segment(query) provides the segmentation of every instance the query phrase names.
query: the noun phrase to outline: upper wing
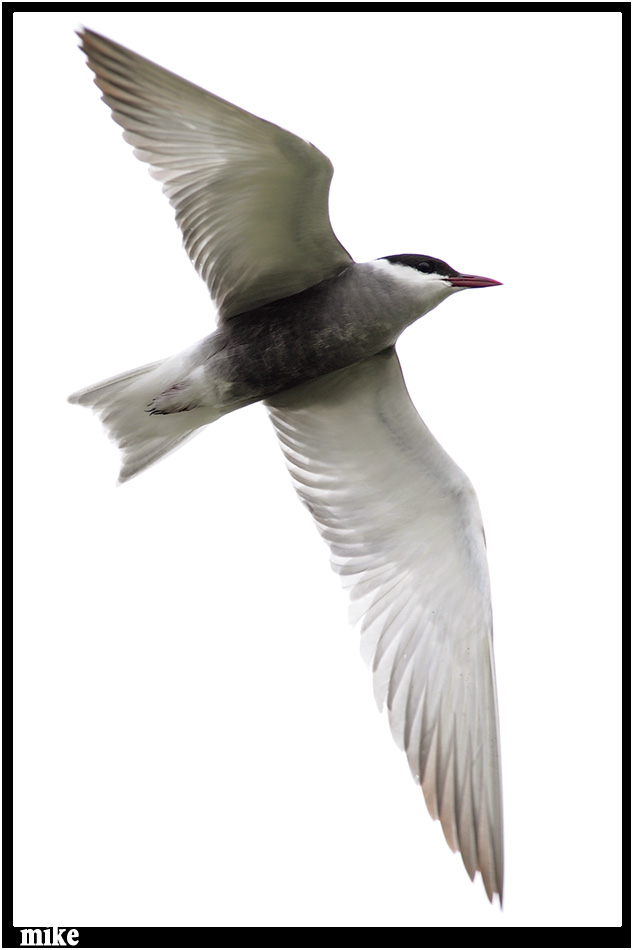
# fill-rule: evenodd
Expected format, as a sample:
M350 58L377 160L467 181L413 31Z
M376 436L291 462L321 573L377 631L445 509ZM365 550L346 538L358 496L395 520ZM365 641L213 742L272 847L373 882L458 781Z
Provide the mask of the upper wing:
M431 435L410 401L394 348L266 401L296 487L330 547L332 564L350 590L353 619L361 619L362 649L373 664L376 697L380 706L386 698L393 737L406 752L414 778L421 783L431 816L439 817L450 848L460 851L471 880L479 869L490 901L495 892L502 898L503 872L503 830L499 738L492 639L492 619L484 535L478 503L470 482Z
M332 231L328 213L328 197L333 168L328 158L308 142L213 95L93 31L83 29L79 35L91 69L116 122L125 129L124 138L135 147L135 155L152 166L152 174L162 182L184 236L185 247L200 276L205 281L223 319L303 290L338 272L352 260Z

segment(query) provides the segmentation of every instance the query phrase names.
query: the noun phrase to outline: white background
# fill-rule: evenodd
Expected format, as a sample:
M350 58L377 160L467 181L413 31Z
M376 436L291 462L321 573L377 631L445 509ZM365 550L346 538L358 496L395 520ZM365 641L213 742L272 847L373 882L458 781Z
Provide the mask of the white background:
M101 13L16 14L16 416L16 921L18 925L615 926L620 922L619 610L619 16L614 14L426 13ZM91 414L65 403L67 393L118 372L172 354L210 332L214 321L208 295L182 250L171 208L108 116L72 32L82 22L224 97L313 141L335 164L330 213L336 233L357 261L405 251L431 254L464 271L497 278L504 287L456 295L405 333L398 346L408 386L423 419L477 487L487 535L493 590L506 814L506 902L501 913L447 847L380 716L325 546L295 495L264 408L258 404L222 419L175 455L117 490L118 455Z

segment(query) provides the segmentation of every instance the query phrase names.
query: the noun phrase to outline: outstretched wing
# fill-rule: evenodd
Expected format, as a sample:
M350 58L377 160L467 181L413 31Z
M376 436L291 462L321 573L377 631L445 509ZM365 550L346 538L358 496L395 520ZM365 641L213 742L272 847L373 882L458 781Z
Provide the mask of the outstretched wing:
M124 128L124 139L135 147L135 156L151 165L153 176L163 182L163 190L174 208L187 251L198 272L207 285L222 320L277 299L295 294L337 273L352 261L332 231L328 213L328 198L333 169L330 160L308 142L221 99L93 31L85 29L79 33L91 69L116 122Z
M330 547L332 565L350 591L353 619L360 620L362 651L373 667L376 698L381 707L386 699L393 738L406 752L413 777L421 784L431 816L440 819L449 847L460 851L471 880L479 869L490 901L496 892L502 899L503 871L503 828L499 736L492 639L492 618L484 535L478 503L470 482L431 435L410 401L394 348L266 401L296 488Z

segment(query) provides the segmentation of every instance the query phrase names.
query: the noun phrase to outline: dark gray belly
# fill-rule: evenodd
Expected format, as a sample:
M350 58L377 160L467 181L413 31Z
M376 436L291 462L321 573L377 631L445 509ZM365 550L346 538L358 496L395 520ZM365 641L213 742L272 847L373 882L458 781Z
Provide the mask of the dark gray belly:
M381 351L393 343L397 334L385 318L387 301L368 301L354 293L345 292L337 278L294 296L232 318L207 339L209 350L206 366L207 371L227 388L227 402L262 399L342 368Z

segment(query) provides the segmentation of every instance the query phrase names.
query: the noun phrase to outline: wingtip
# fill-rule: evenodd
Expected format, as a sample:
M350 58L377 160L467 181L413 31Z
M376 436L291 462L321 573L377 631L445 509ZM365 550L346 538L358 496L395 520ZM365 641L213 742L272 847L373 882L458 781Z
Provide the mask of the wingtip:
M491 883L483 872L481 872L482 881L486 894L491 905L494 905L495 894L498 897L499 909L503 911L503 881L499 885L495 879Z
M89 55L89 38L92 31L82 25L77 29L75 31L75 35L78 37L79 41L77 45L80 50L88 59Z

